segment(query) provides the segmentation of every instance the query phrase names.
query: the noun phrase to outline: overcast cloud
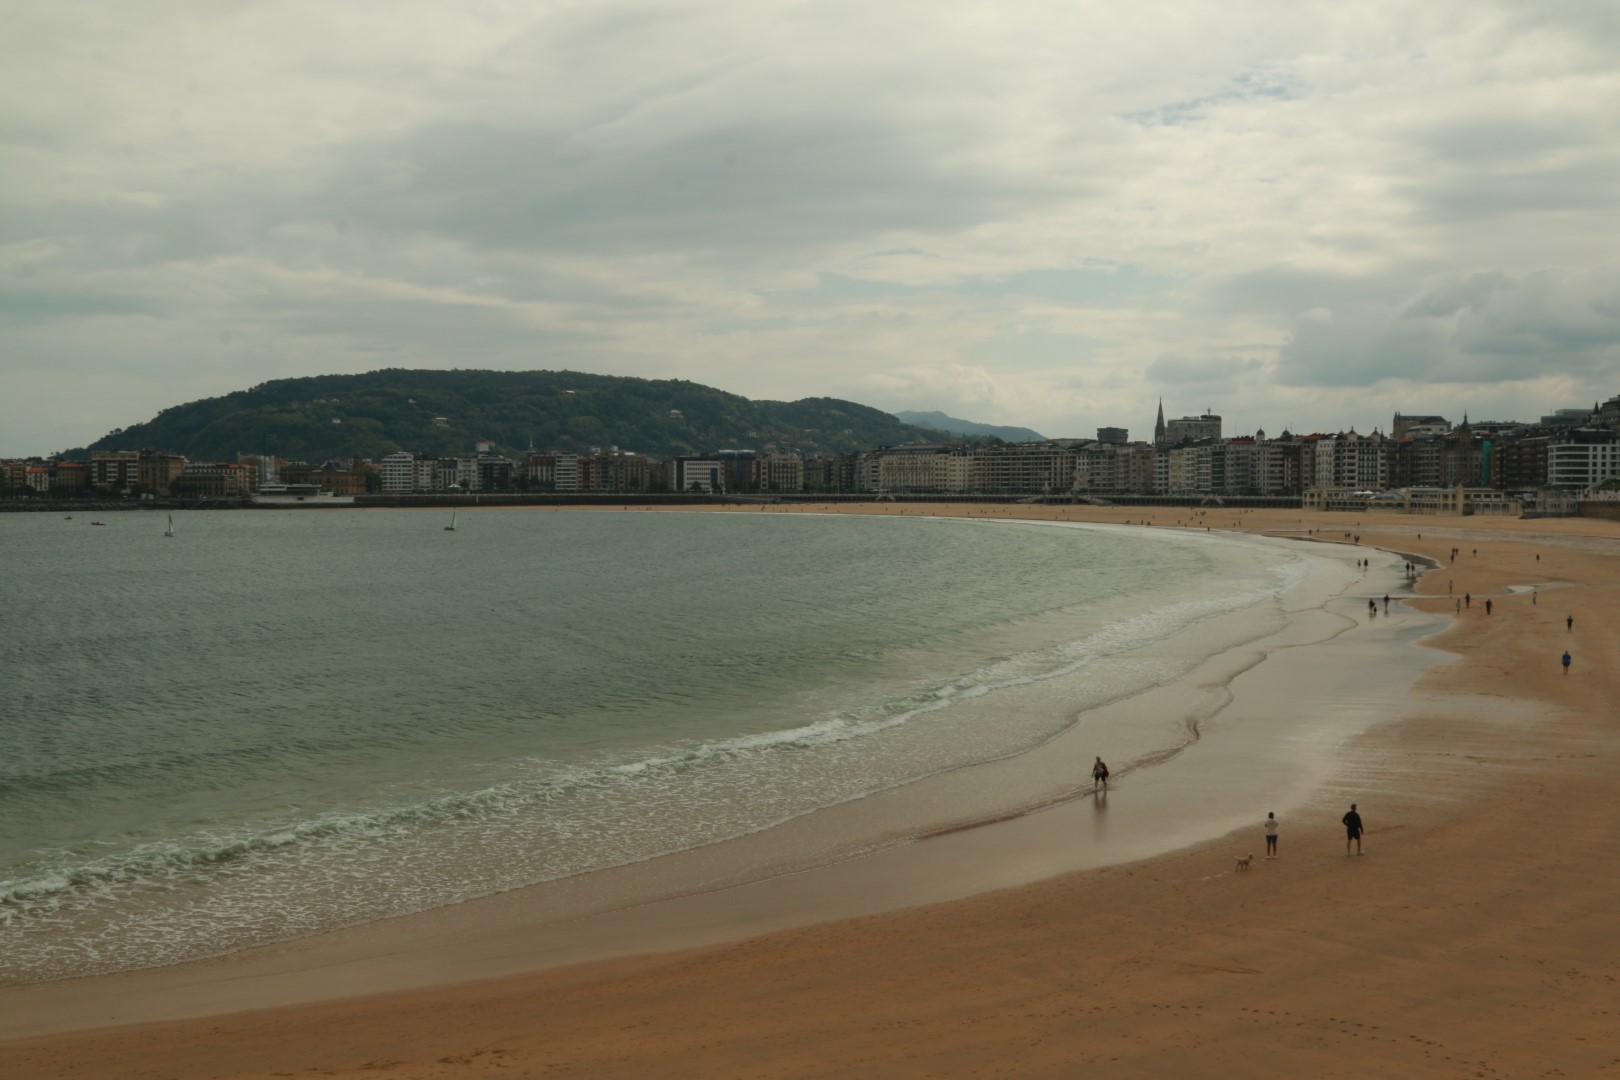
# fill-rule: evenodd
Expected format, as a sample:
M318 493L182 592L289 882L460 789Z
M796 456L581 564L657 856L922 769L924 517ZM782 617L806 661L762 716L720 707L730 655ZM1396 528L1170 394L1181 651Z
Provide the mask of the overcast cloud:
M0 56L0 454L42 453L85 443L173 404L290 376L402 367L552 368L697 381L755 398L843 397L891 410L927 409L1070 436L1115 424L1147 437L1160 396L1170 416L1215 409L1231 433L1387 428L1394 411L1522 420L1620 393L1620 6L1594 2L1411 2L847 3L222 2L10 2Z

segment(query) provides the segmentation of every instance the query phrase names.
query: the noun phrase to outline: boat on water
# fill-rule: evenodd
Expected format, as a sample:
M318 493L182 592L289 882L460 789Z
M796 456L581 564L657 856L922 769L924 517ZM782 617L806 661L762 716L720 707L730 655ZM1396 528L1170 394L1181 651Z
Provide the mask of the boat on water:
M168 538L173 538L175 535L174 523L172 513L168 514L168 520L167 527L163 535Z
M104 524L102 521L92 520L89 524L92 526L103 526Z
M450 522L444 528L445 531L456 531L456 510L453 508Z

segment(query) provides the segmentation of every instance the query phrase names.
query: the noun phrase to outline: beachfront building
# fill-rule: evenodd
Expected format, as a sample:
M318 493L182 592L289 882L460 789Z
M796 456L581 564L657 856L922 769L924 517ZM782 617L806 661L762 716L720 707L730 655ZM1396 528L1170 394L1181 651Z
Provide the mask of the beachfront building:
M437 459L432 480L417 490L475 492L483 489L478 457L450 457Z
M1547 449L1547 486L1559 489L1585 489L1620 476L1620 444L1614 432L1587 428L1564 432L1549 437Z
M835 455L827 456L817 455L804 460L804 490L835 494L857 491L856 476L859 457L855 455Z
M51 472L50 487L52 491L60 495L72 495L84 492L89 487L87 466L84 462L52 460L49 464Z
M1209 492L1212 474L1209 444L1176 446L1162 451L1167 463L1167 494L1178 495Z
M476 478L477 487L473 490L494 491L506 491L512 487L512 479L515 463L506 457L495 454L481 453L473 462L473 473Z
M969 455L962 447L945 444L915 444L882 449L869 455L870 490L887 493L926 493L930 494L961 493L969 490L971 463Z
M410 452L398 451L383 457L378 464L382 492L389 494L407 494L416 490L417 456Z
M609 452L577 457L577 489L582 491L630 493L652 490L654 475L653 462L641 455L614 449Z
M1508 492L1533 492L1547 485L1549 476L1548 465L1550 437L1545 434L1535 434L1502 441L1497 447L1493 459L1493 486Z
M1312 487L1325 490L1362 490L1379 491L1387 487L1388 465L1384 452L1385 438L1377 433L1369 436L1358 435L1353 429L1348 432L1323 437L1314 444Z
M521 470L528 486L539 491L571 492L580 490L581 460L578 454L557 452L541 453L530 451L526 456Z
M215 462L187 462L179 476L172 481L171 491L176 497L223 499L247 498L256 488L257 471L253 466L237 463Z
M93 451L91 455L89 479L92 487L103 492L122 492L134 490L139 486L139 468L140 456L138 451Z
M764 492L798 494L804 490L804 460L796 454L769 453L758 459L758 490Z
M716 457L675 457L670 464L670 481L671 491L680 493L693 492L712 494L724 493L725 474L729 464Z
M1072 448L1053 442L979 446L972 451L966 482L967 490L983 493L1049 493L1070 491L1075 485L1077 456Z
M1077 450L1072 491L1094 494L1144 493L1153 490L1157 455L1154 447L1146 443L1120 444L1093 442Z

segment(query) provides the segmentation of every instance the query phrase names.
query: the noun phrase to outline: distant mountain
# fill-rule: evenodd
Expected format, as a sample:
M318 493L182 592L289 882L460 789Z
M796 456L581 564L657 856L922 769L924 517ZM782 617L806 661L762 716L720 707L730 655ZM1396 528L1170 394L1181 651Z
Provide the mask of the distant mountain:
M952 417L937 411L925 412L903 411L892 414L905 424L946 432L953 435L972 437L981 436L993 437L1009 443L1044 441L1046 437L1028 428L981 424Z
M167 408L150 421L114 431L79 451L152 448L181 453L195 460L234 460L236 453L269 453L295 460L347 459L357 454L373 459L401 449L435 456L470 455L477 440L493 440L498 452L515 455L528 448L582 452L611 446L660 458L713 453L718 449L796 450L808 453L841 453L937 438L935 433L905 424L881 410L832 398L809 398L794 402L755 401L683 380L650 380L555 371L412 370L390 369L358 375L337 375L275 380L247 390Z

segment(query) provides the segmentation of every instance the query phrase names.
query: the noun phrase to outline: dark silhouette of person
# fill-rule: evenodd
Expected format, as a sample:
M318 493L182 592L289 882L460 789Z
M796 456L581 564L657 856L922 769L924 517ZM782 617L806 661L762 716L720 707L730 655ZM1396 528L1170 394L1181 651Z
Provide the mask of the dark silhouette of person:
M1094 783L1099 790L1106 790L1108 786L1109 769L1098 755L1095 760L1092 772Z
M1573 621L1573 616L1571 615L1566 617L1566 626L1567 630L1572 631Z
M1355 842L1356 854L1362 854L1361 841L1363 829L1363 822L1357 810L1356 804L1352 803L1348 812L1343 816L1342 821L1347 830L1346 854L1350 854L1351 843Z
M1563 653L1561 661L1564 675L1567 676L1571 661L1571 655L1567 650Z
M1493 603L1491 599L1487 598L1485 602L1485 609L1488 616L1492 613Z

